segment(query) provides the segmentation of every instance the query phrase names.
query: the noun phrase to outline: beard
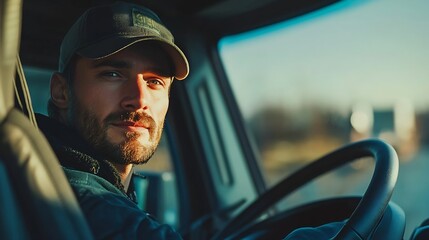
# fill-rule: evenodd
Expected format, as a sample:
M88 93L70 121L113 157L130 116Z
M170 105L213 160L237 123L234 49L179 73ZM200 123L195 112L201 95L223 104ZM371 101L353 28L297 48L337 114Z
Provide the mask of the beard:
M164 121L160 122L157 124L153 118L147 114L142 112L118 112L110 114L103 120L98 120L95 114L89 109L84 108L81 104L74 102L71 109L72 124L97 153L100 154L110 162L120 164L143 164L149 161L156 149L160 141L164 125ZM119 143L112 143L108 138L108 130L110 123L117 121L130 121L144 123L149 126L149 139L144 143L140 142L139 139L142 133L131 131L125 132L124 140Z

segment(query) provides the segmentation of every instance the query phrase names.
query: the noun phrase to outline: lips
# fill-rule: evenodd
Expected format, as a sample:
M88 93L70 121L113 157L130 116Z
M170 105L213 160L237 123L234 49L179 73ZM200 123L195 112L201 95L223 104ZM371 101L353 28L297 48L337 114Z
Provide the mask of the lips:
M144 112L140 112L134 111L136 112L117 112L113 113L106 117L105 122L115 127L121 128L127 131L137 131L146 130L151 131L156 128L157 125L153 118L148 114Z
M144 128L148 129L150 128L149 124L146 124L142 122L125 121L121 121L117 122L113 122L112 125L119 127L125 127L123 128L130 127Z

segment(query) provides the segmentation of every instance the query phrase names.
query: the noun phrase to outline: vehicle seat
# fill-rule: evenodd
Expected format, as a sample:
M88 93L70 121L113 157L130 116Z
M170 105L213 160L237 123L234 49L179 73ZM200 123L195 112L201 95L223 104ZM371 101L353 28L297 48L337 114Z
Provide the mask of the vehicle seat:
M42 134L30 119L31 102L28 94L25 79L22 79L22 74L16 74L17 69L16 64L21 64L17 59L20 39L22 0L5 0L0 2L0 137L0 189L1 193L0 200L0 239L92 239L92 235L70 186L49 144ZM21 78L14 81L15 76L21 76ZM24 112L23 105L26 109Z

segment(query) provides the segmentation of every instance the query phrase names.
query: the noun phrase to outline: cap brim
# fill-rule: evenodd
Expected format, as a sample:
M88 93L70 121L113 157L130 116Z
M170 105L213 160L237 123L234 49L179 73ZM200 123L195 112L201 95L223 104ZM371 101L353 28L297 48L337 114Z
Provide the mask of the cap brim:
M151 41L159 43L166 52L171 58L172 62L174 65L174 77L178 80L182 80L186 78L189 73L189 64L186 57L182 51L174 44L157 37L133 37L129 38L121 37L115 37L101 41L96 44L78 50L77 54L82 55L81 56L93 59L98 59L110 56L136 43L144 41Z

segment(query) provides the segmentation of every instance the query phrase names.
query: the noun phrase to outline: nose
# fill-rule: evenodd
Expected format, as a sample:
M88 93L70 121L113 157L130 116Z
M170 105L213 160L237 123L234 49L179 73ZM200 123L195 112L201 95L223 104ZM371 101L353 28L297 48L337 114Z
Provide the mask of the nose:
M143 74L137 74L135 81L129 81L129 85L128 83L125 90L125 96L121 102L121 104L122 108L128 111L135 111L141 109L146 110L148 107L148 100L149 96L148 91L148 87L144 78L143 79Z

